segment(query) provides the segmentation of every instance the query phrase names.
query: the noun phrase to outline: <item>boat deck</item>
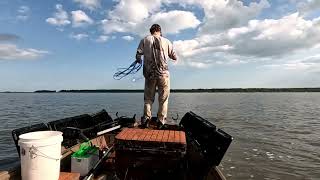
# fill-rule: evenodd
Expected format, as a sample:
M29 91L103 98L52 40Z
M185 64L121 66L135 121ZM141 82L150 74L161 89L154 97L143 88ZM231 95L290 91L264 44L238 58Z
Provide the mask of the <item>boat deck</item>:
M123 179L176 179L187 180L191 179L216 180L225 180L225 178L216 166L216 164L209 164L208 159L203 154L196 139L192 135L199 135L192 132L186 131L186 127L193 126L191 123L182 126L176 125L168 125L165 130L158 130L157 123L152 121L150 123L148 129L140 129L137 123L132 123L130 118L119 119L118 122L124 128L115 128L110 131L103 131L103 134L98 134L94 137L90 138L91 143L99 148L101 153L111 150L107 158L102 160L102 166L98 168L93 179L98 180L114 178ZM71 155L79 149L81 141L77 139L77 144L66 145L62 144L60 170L60 179L79 179L79 173L70 173L71 167ZM0 170L0 180L21 179L20 166L5 170ZM201 130L206 129L208 123L198 121L195 126L194 129L202 133L209 134ZM206 135L203 139L208 140L215 139L218 144L217 148L220 150L220 142L215 137L208 139ZM97 126L93 127L104 130L104 126ZM93 134L89 130L85 129L88 134ZM184 122L190 122L191 117ZM210 132L216 131L210 128Z
M130 128L124 128L121 134L121 131L117 136L114 134L106 134L98 137L91 140L92 144L96 145L103 148L115 143L116 139L127 139L133 142L138 139L144 140L153 141L157 143L165 141L169 142L165 144L170 144L170 142L177 142L186 144L185 136L179 136L179 140L175 134L181 135L181 132L175 133L175 131L171 132L171 130L160 130L144 129L142 135L138 136L136 133L141 131L141 129L135 128L134 129ZM80 179L76 173L74 174L67 173L70 169L70 157L73 152L79 149L79 145L77 145L67 149L63 148L62 151L61 170L60 179ZM104 168L106 170L96 177L94 178L97 180L113 177L114 174L110 173L110 172L114 171L116 167L115 163L116 157L115 151L106 162ZM20 166L7 170L0 171L0 180L13 180L11 179L17 180L21 179L20 174ZM209 177L205 178L206 179L221 180L225 180L223 174L214 166L209 173ZM125 156L122 157L125 158Z

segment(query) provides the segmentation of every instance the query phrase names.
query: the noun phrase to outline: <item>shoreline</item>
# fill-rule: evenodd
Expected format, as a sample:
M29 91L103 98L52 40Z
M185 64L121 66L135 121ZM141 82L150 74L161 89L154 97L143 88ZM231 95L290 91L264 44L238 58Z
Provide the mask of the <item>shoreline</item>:
M289 93L290 92L320 92L320 88L220 88L218 89L170 89L171 93L246 93L267 92L275 92L273 93L281 92L285 92ZM8 91L0 92L1 93L142 93L145 91L142 89L103 89L89 90L83 89L85 90L58 90L60 91L52 90L39 90L31 92L20 92Z

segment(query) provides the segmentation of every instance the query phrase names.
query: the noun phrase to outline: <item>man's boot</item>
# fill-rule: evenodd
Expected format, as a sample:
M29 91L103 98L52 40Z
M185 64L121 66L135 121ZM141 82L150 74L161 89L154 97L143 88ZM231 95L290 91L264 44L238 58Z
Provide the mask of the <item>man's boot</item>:
M144 116L142 117L141 118L141 128L148 128L149 118L148 118Z

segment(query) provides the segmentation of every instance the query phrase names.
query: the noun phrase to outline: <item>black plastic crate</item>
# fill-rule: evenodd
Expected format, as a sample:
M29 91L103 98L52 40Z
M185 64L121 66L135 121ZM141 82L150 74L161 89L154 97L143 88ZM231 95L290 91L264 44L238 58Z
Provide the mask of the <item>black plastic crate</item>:
M136 117L135 113L133 117L129 117L123 116L118 117L115 119L113 120L116 122L120 125L122 126L120 127L132 127L136 121L135 117Z
M181 118L180 125L181 125L186 129L191 131L191 133L197 136L203 136L212 133L212 131L216 130L216 126L201 117L190 111L191 112L186 113L182 119Z
M12 135L14 142L16 146L17 151L19 155L20 158L20 148L18 144L19 138L20 135L31 132L40 131L45 131L50 130L48 126L47 125L43 123L38 123L40 124L37 124L29 126L16 129L15 128L12 132Z
M95 124L108 123L112 123L113 121L112 117L107 113L105 109L102 110L92 115L92 120Z
M93 120L91 116L87 114L83 114L83 115L76 116L62 119L54 121L49 122L48 125L52 130L61 131L67 127L75 127L80 129L84 129L95 125Z
M218 166L220 163L223 157L230 145L233 139L232 136L223 131L224 130L219 129L213 124L201 117L190 111L184 115L180 122L180 126L182 126L187 134L191 140L195 142L201 151L208 164Z
M76 116L62 119L54 121L48 123L48 125L52 130L59 131L63 132L63 140L62 145L66 147L70 147L74 145L78 144L80 138L78 133L77 132L79 131L73 131L66 128L68 127L72 127L80 129L85 129L91 127L95 125L94 121L93 121L91 116L87 114L83 114L83 115Z
M110 128L115 126L115 122L114 122L109 114L103 109L95 114L91 115L85 114L77 116L62 119L54 121L48 123L48 125L51 129L63 132L63 136L64 140L63 139L62 145L66 147L70 147L77 144L84 139L82 135L81 137L79 132L82 132L84 136L85 136L90 139L94 138L97 136L97 132ZM71 129L67 127L72 127ZM72 128L76 128L77 129L72 129Z

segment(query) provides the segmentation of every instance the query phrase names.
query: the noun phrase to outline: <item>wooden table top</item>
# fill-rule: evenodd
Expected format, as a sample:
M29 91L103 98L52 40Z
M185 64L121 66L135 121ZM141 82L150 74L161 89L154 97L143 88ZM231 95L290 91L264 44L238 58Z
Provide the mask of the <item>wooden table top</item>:
M137 141L157 142L173 143L178 144L186 144L186 139L185 132L181 131L165 130L158 130L146 129L128 128L124 128L115 138L118 140Z

